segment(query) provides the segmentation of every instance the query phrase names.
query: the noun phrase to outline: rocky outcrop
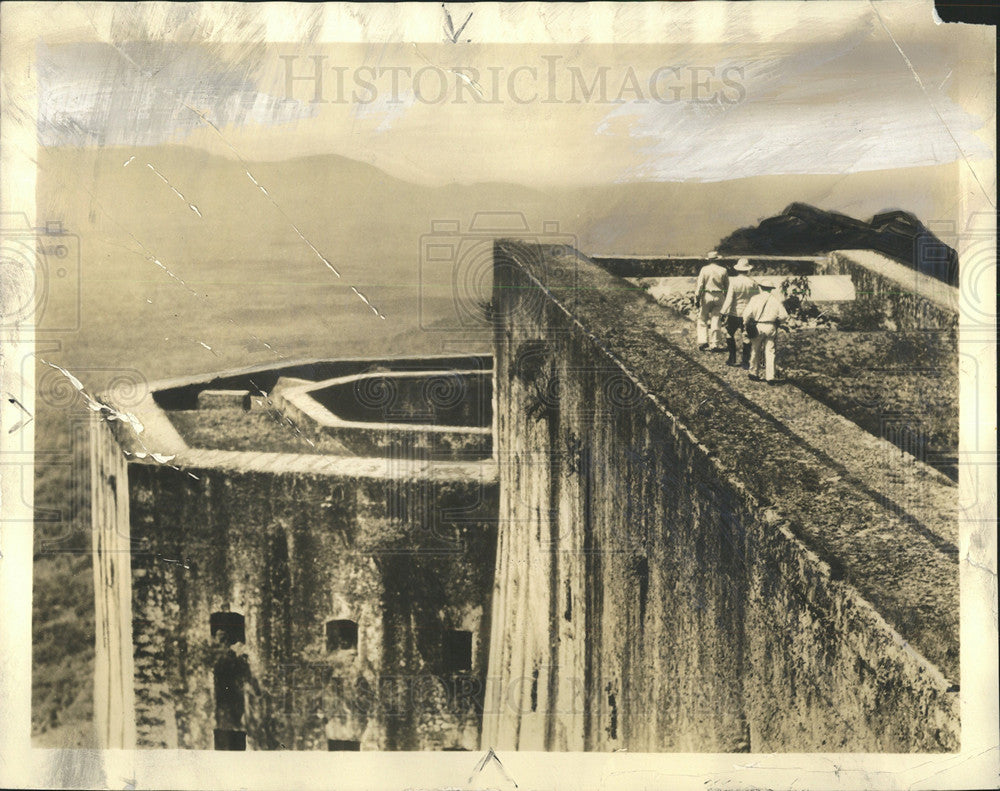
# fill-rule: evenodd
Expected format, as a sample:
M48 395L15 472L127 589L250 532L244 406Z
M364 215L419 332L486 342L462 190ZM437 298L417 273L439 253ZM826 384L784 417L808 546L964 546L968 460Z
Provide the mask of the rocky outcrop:
M762 220L756 227L741 228L721 240L717 248L723 254L800 255L815 255L843 249L865 249L878 251L922 273L952 285L957 285L959 276L958 257L956 251L939 239L911 213L899 210L880 213L867 222L836 212L826 211L804 203L791 203L780 215Z

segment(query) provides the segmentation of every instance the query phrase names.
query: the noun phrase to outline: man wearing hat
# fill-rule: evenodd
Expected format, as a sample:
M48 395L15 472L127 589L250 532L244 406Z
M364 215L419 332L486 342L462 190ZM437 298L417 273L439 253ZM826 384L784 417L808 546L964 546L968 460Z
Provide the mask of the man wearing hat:
M721 348L719 344L719 330L721 319L720 309L728 286L728 272L718 261L718 252L712 251L705 256L710 260L700 270L697 278L695 294L699 312L696 328L699 350L715 350Z
M775 374L775 345L778 328L782 322L788 318L787 312L779 295L775 293L773 286L760 284L761 292L751 298L743 313L744 325L752 336L749 366L749 379L760 382L763 367L766 381L770 384L774 384ZM756 328L755 333L750 324L751 320Z
M753 267L746 257L739 259L735 267L736 275L729 280L728 290L720 312L726 317L727 349L729 354L726 365L736 366L736 332L740 330L742 338L742 367L749 367L751 346L745 332L743 332L743 313L750 299L761 291L758 285L749 275Z

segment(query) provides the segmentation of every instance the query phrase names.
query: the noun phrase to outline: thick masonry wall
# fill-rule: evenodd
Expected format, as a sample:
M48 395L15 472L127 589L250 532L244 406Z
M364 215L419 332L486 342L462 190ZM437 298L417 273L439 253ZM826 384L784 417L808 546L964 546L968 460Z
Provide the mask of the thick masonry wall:
M872 751L887 752L957 750L959 743L957 686L952 685L886 623L873 606L840 584L835 573L784 526L768 530L767 519L748 543L747 568L750 574L745 632L749 686L747 697L750 742L755 751L784 751L804 743L819 751Z
M129 749L135 744L131 612L131 574L129 516L129 480L125 458L108 423L94 414L91 421L90 461L91 477L91 510L94 558L95 622L96 627L94 697L95 727L101 746L107 749Z
M246 732L247 749L327 749L328 742L360 742L360 749L475 749L478 743L481 702L476 698L485 672L489 627L488 605L494 556L495 484L420 475L406 480L196 467L177 470L166 464L130 463L132 591L137 734L139 746L212 749L215 727ZM229 610L245 618L245 641L230 645L212 638L211 615ZM456 670L447 653L446 629L472 633L470 667ZM356 646L328 643L326 622L352 621L357 624ZM216 667L225 669L224 680L236 690L236 709L220 713Z
M871 298L882 304L887 318L897 330L958 330L958 289L914 270L876 252L863 250L836 251L830 255L828 274L849 274L855 286L858 299Z
M680 328L661 308L582 256L498 241L495 251L494 291L497 445L500 464L500 518L487 703L481 744L508 749L683 751L941 750L958 748L957 686L958 604L957 550L900 507L874 494L808 440L777 423L702 367L670 339Z

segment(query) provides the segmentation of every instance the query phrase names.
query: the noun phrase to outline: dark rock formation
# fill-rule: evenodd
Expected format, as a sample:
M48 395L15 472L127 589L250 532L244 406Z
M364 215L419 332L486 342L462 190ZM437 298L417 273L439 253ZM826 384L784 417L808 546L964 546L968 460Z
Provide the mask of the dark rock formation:
M721 240L717 248L723 254L814 255L841 249L869 249L878 251L925 274L952 285L958 285L958 257L956 251L940 240L912 214L898 210L879 213L867 222L835 212L827 211L802 203L792 203L779 215L765 219L755 227L741 228Z

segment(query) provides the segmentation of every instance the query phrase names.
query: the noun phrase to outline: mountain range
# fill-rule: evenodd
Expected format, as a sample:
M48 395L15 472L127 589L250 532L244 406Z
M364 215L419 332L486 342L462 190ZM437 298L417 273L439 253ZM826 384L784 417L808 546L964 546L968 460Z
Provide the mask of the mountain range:
M37 222L58 221L80 240L81 292L52 285L44 319L54 326L79 326L79 331L61 336L62 350L52 361L97 368L134 367L158 378L267 362L280 353L286 357L450 351L456 332L477 331L467 320L477 304L488 301L491 282L489 239L495 236L555 237L590 255L702 255L736 230L751 228L793 206L816 206L821 213L868 216L900 211L930 221L952 219L957 189L956 165L835 175L767 176L718 182L647 182L559 188L493 182L431 186L401 180L363 161L331 154L276 161L247 162L192 147L166 145L144 147L44 148L38 149ZM441 259L428 256L429 245L442 243L456 252ZM788 218L797 229L820 228L804 215ZM350 288L354 287L386 317L382 320Z

